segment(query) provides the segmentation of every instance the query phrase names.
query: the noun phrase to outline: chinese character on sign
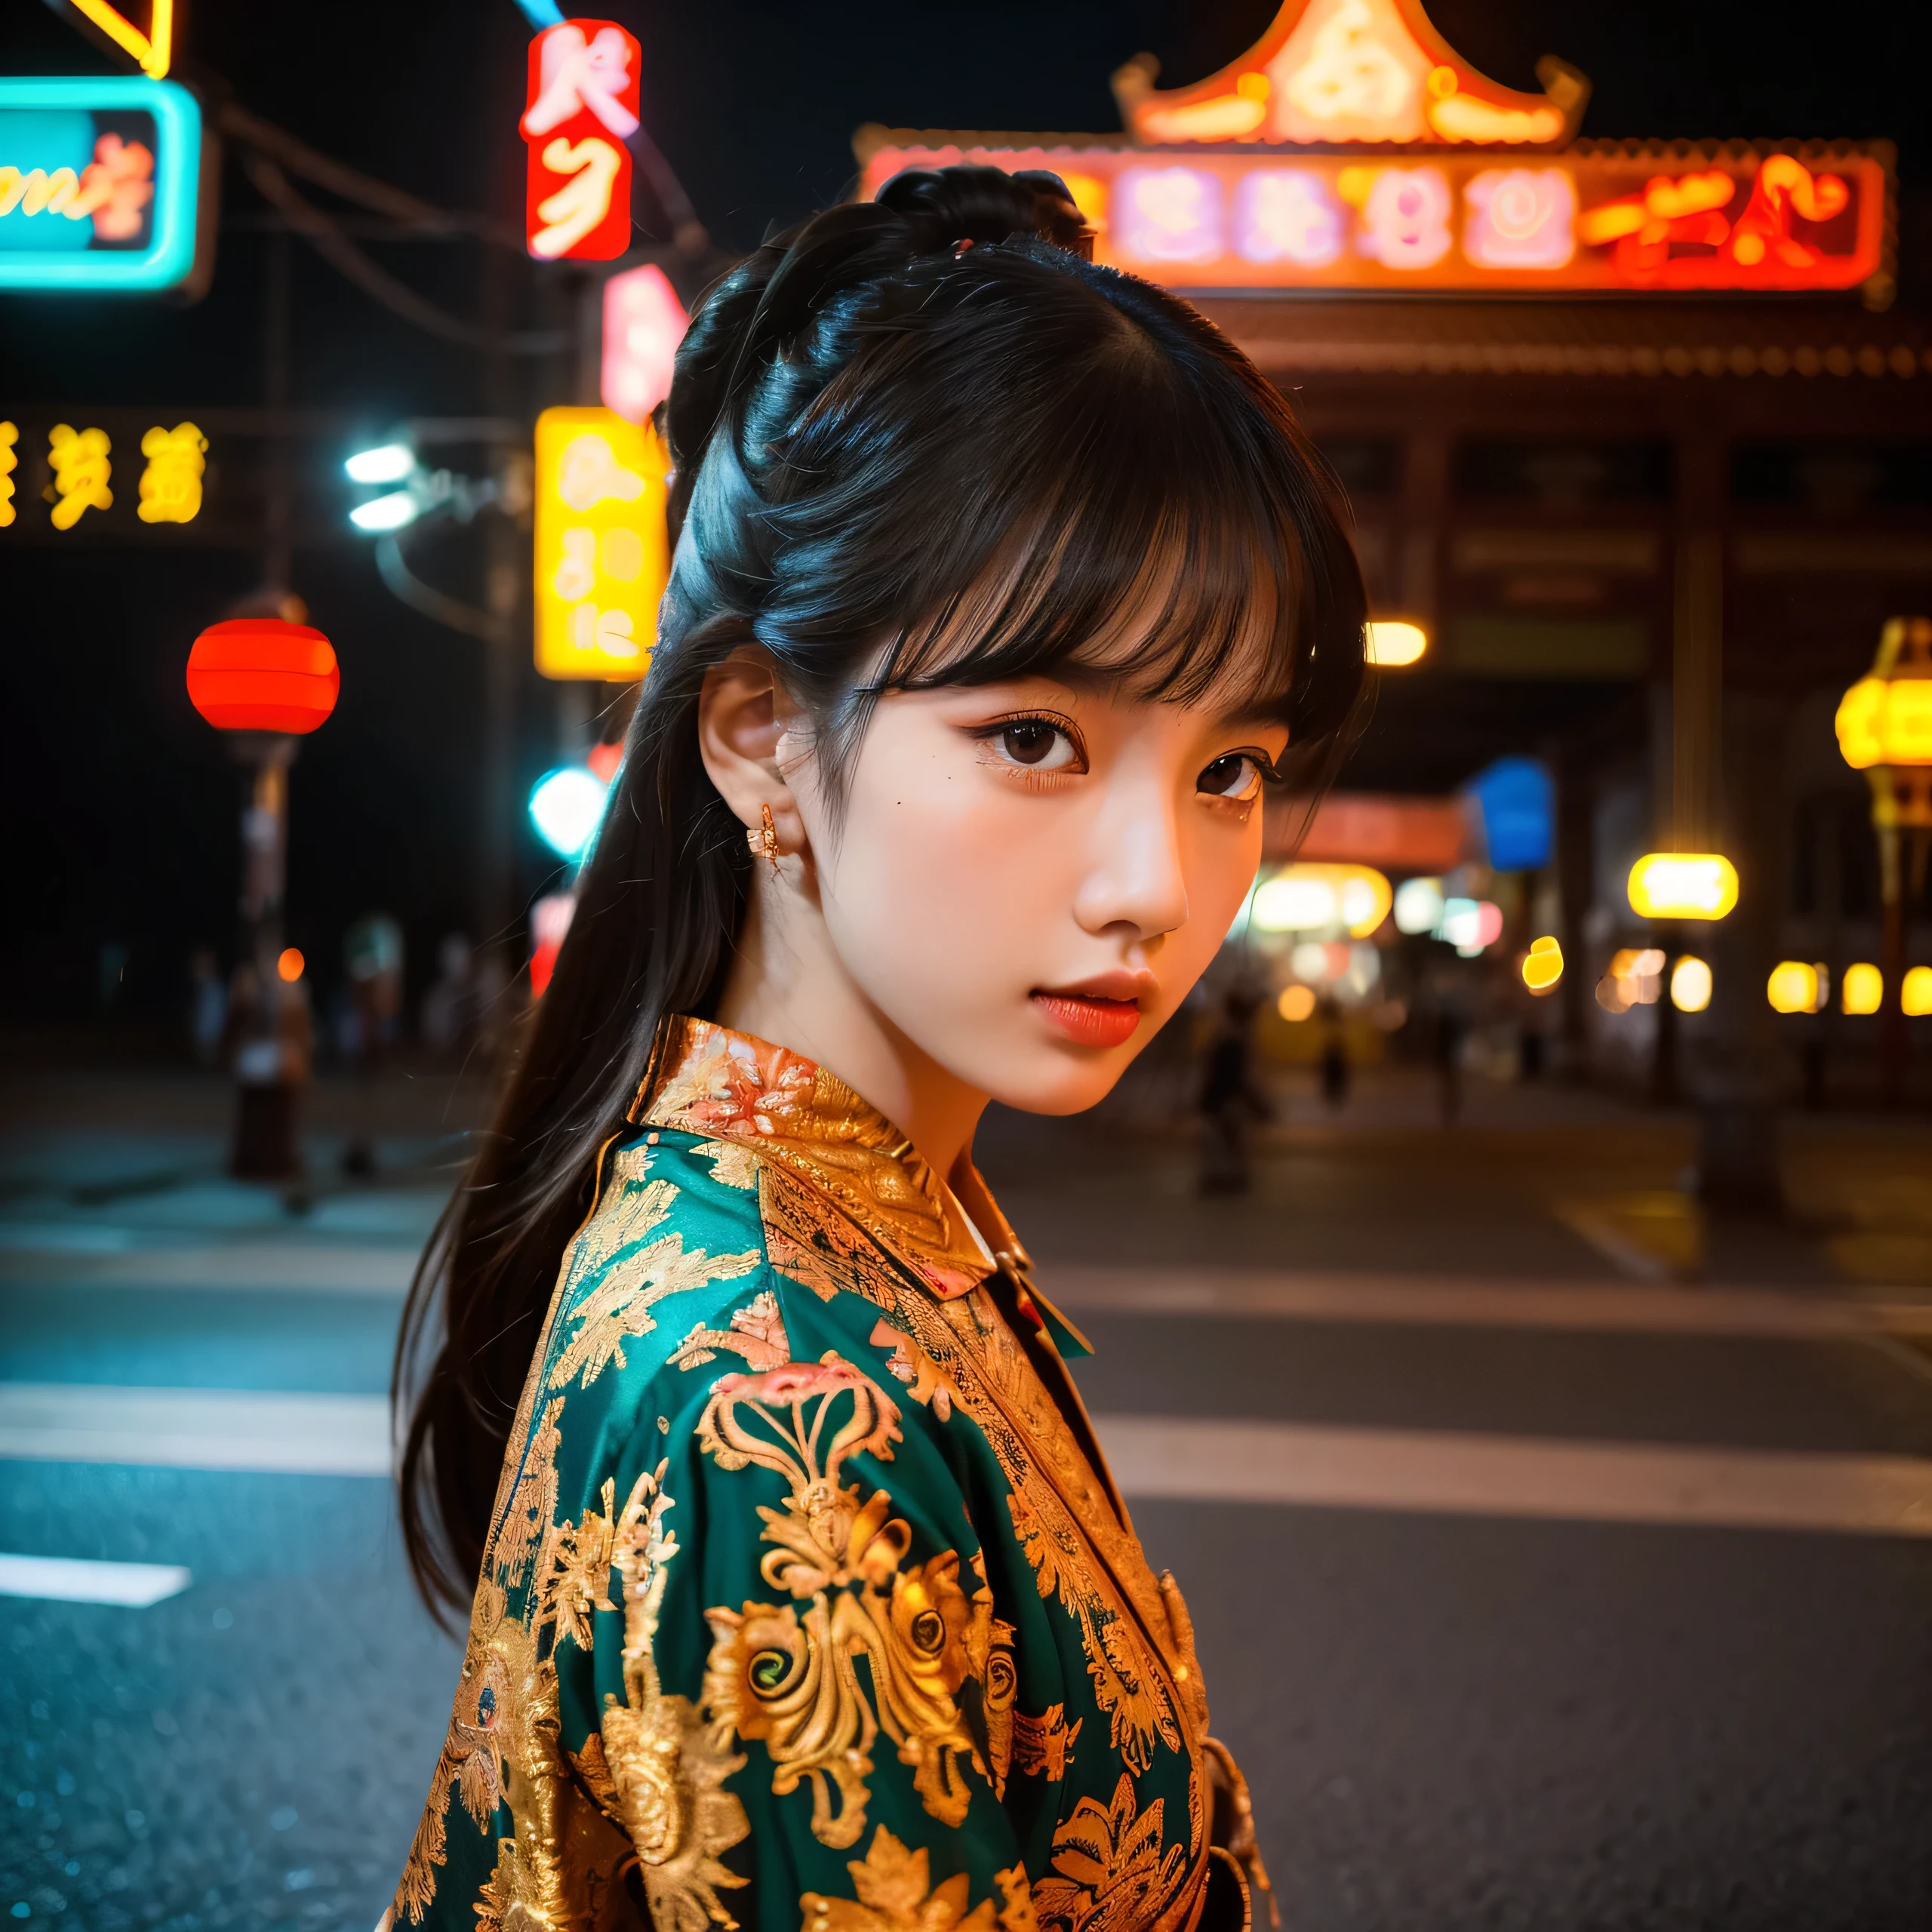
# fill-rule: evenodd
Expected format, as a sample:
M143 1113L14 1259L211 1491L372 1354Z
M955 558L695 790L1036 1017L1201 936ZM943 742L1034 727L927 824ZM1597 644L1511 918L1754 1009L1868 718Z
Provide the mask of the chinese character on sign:
M1149 262L1206 262L1219 256L1223 251L1221 183L1214 174L1177 165L1161 169L1135 168L1122 173L1115 185L1115 220L1118 245L1124 256Z
M1253 171L1241 180L1235 193L1235 214L1237 251L1246 260L1257 263L1286 261L1303 268L1323 267L1338 259L1343 245L1343 216L1320 174L1300 168L1267 168Z
M202 507L207 440L193 423L183 422L171 432L157 425L144 435L140 448L147 462L139 484L140 504L137 514L143 521L186 523L192 520Z
M111 507L109 438L99 427L78 432L65 423L54 426L49 435L49 457L54 474L51 489L56 500L51 517L54 527L63 531L72 528L88 507L105 510Z
M1447 224L1451 208L1451 192L1441 169L1432 167L1376 170L1361 204L1361 231L1355 242L1358 253L1392 269L1414 271L1431 267L1448 251L1452 240Z
M1465 186L1464 254L1473 265L1487 268L1555 269L1566 266L1575 251L1576 195L1571 177L1564 168L1486 170L1473 177Z
M10 421L0 422L0 528L11 525L17 515L13 504L15 488L11 476L18 461L14 449L18 437L17 426Z
M537 667L546 676L623 681L641 678L648 668L660 600L668 574L669 548L666 521L667 460L654 430L602 408L570 407L546 410L538 418L536 440L534 577Z
M635 39L613 22L568 20L539 35L531 44L528 104L519 128L528 146L526 230L529 252L540 259L610 259L623 254L629 245L632 162L625 143L638 128L640 48Z

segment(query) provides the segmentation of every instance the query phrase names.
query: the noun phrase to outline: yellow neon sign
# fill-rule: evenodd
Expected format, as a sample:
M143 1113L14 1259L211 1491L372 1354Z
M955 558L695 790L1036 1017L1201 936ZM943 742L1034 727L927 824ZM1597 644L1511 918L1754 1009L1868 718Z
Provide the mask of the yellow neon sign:
M648 666L660 601L668 578L667 458L651 426L629 423L608 409L564 406L542 411L536 429L534 564L537 668L550 678L626 681L643 678Z
M111 507L114 499L109 485L111 472L109 438L103 430L94 426L78 432L63 423L53 426L49 436L49 457L54 474L51 487L56 500L51 519L56 529L71 530L89 507L105 510Z
M147 462L139 484L140 503L137 515L145 522L191 522L202 509L207 439L192 422L182 422L172 432L157 425L144 435L140 447Z
M159 80L167 75L171 62L174 0L152 0L149 29L145 34L106 0L70 0L70 5L136 62L149 77Z
M9 526L16 520L13 500L16 489L11 477L18 462L14 449L19 435L17 426L10 421L0 422L0 527Z

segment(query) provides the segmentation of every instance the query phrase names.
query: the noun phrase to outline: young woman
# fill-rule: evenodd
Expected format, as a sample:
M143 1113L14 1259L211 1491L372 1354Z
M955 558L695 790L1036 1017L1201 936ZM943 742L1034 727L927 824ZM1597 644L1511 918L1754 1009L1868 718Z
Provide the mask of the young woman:
M574 924L496 1128L411 1298L398 1382L417 1387L402 1473L408 1549L427 1595L474 1605L452 1723L392 1911L395 1926L955 1931L1176 1932L1245 1924L1261 1876L1240 1774L1213 1740L1186 1611L1171 1577L1150 1574L1064 1364L1084 1345L1048 1303L970 1157L986 1103L1066 1114L1101 1099L1214 956L1257 868L1264 783L1332 747L1362 684L1363 593L1332 484L1275 394L1231 345L1178 300L1090 262L1091 238L1057 177L964 168L908 175L762 248L718 288L686 339L667 411L679 537L657 649ZM441 1340L423 1377L408 1374L435 1309Z

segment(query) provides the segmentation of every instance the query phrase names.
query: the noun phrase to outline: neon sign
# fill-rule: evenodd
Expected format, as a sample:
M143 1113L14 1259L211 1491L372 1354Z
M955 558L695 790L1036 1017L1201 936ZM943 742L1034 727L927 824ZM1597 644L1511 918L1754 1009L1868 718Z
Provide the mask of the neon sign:
M610 277L604 285L600 396L605 406L630 422L641 423L669 395L677 348L688 325L688 316L661 268L648 264Z
M103 79L0 79L0 290L155 291L183 282L194 269L202 144L201 111L192 96L175 83L123 76Z
M170 431L158 425L145 433L140 448L147 460L139 484L139 516L144 522L191 522L202 509L207 439L194 423L184 421Z
M1790 291L1855 289L1883 272L1890 168L1885 152L1847 146L1811 155L1721 149L1704 155L1588 143L1527 165L1501 166L1481 149L1383 160L1340 154L1300 155L1291 166L1263 154L1106 147L1000 149L953 143L942 137L895 139L863 149L860 195L869 196L900 169L966 162L1059 172L1097 232L1096 259L1174 288L1201 291L1286 288L1478 291L1564 294L1689 290Z
M16 491L12 474L18 465L15 450L19 433L17 426L10 421L0 421L0 528L11 525L15 521L16 513L12 501Z
M1875 306L1891 298L1890 144L1639 143L1577 140L1589 83L1561 60L1539 63L1542 95L1501 88L1458 56L1430 23L1420 0L1284 0L1272 23L1246 54L1192 87L1156 90L1151 57L1139 57L1113 76L1127 137L997 137L863 129L856 142L863 198L901 169L969 163L1058 173L1097 235L1095 258L1176 288L1204 294L1280 288L1568 294L1661 291L1863 291Z
M128 13L101 0L65 0L78 19L75 23L133 62L148 76L156 80L165 78L171 63L174 0L151 0L146 29L138 26Z
M56 424L49 434L49 463L54 475L51 487L56 499L50 519L56 528L64 531L72 528L90 507L103 511L112 508L110 440L104 431L95 426L77 432L71 425Z
M632 161L626 142L638 128L640 48L635 38L613 22L571 19L537 35L531 43L528 102L519 128L528 147L525 232L529 252L540 259L612 259L630 245Z
M668 460L654 431L599 407L562 407L546 410L537 417L535 454L534 578L537 669L549 678L629 681L645 676L669 564L666 504Z

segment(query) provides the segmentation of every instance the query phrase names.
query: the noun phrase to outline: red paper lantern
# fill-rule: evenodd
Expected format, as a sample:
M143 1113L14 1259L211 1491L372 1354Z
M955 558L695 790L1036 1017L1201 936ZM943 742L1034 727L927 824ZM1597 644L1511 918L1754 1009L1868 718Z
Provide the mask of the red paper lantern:
M188 694L197 711L217 729L300 734L312 732L331 715L339 695L340 675L335 652L326 636L312 628L270 617L235 619L211 626L197 638L186 672Z

